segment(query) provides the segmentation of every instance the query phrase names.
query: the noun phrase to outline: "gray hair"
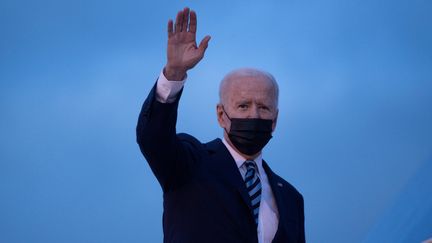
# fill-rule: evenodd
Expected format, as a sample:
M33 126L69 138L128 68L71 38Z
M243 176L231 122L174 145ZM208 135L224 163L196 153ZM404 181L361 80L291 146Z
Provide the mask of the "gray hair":
M273 75L268 72L261 70L253 68L240 68L232 71L227 74L222 80L219 87L219 102L222 104L224 92L228 85L230 81L231 81L237 77L262 77L266 80L271 82L273 86L274 90L274 95L276 104L276 108L278 106L279 88L277 83L276 80Z

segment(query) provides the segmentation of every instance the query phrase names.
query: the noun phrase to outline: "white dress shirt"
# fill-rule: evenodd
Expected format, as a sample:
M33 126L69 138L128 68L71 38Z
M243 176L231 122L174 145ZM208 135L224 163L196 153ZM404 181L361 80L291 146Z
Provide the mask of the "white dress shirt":
M262 188L259 215L258 218L258 226L257 230L259 243L270 243L273 239L277 231L279 220L279 215L275 199L266 174L262 164L262 154L260 154L253 160L256 162L258 169L258 176L260 179ZM156 100L163 103L169 103L174 102L183 86L186 81L186 79L179 81L171 81L167 80L162 71L157 81L156 94ZM231 147L224 137L222 141L230 153L234 160L244 180L244 178L247 170L243 163L247 160L243 157Z

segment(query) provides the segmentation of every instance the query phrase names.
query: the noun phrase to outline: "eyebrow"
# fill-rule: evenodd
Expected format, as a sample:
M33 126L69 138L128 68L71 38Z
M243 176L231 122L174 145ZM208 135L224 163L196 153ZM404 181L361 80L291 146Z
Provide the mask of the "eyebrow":
M235 105L248 103L252 103L252 101L247 99L244 99L234 102Z
M251 101L253 100L243 99L242 100L235 102L234 103L235 106L243 104L247 104L256 103ZM263 102L256 102L257 105L268 107L268 108L273 109L275 108L275 104L274 106L273 102L270 102L270 104L266 104Z

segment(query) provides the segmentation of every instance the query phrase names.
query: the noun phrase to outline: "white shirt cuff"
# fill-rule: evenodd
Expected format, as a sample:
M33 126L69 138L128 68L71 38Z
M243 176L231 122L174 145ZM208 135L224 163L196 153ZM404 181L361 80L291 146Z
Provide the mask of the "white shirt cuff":
M171 103L175 101L179 93L183 87L185 82L186 82L187 76L182 80L180 81L172 81L167 79L163 73L163 70L162 70L157 81L156 94L156 100L162 103Z

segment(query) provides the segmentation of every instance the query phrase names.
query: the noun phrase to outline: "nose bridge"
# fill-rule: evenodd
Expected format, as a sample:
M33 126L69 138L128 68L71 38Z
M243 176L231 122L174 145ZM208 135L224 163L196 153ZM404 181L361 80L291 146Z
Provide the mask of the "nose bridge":
M258 107L256 103L254 102L252 102L252 103L249 110L249 117L252 118L260 118L259 108Z

